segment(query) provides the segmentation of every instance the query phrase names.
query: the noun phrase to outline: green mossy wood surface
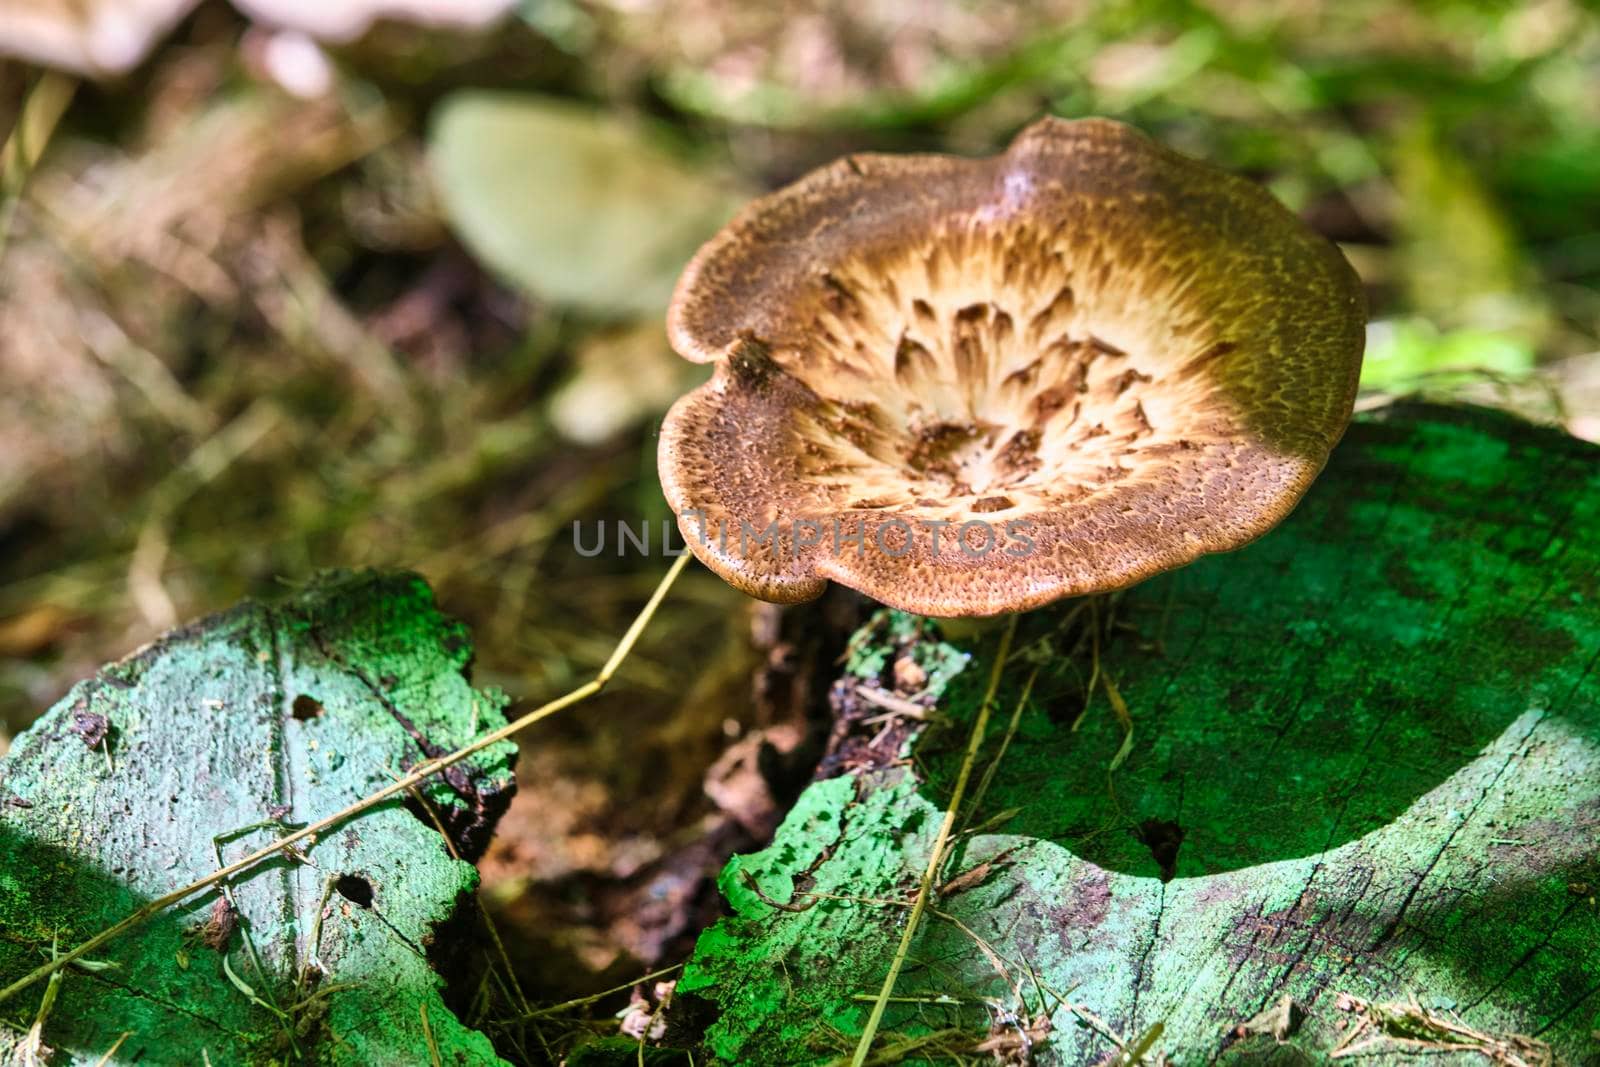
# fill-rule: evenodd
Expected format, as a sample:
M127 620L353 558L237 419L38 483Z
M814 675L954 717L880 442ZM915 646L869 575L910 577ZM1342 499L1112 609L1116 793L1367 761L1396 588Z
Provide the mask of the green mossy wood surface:
M1203 561L1121 595L1101 659L1133 713L1135 739L1123 765L1107 773L1124 737L1101 689L1074 733L1090 664L1051 649L1063 608L1026 617L974 782L993 757L1029 670L1044 665L1015 737L969 826L1000 822L963 838L942 876L978 871L932 904L991 945L1022 996L950 917L926 916L896 994L968 998L964 1007L892 1003L878 1047L953 1025L982 1037L1000 1007L1038 1012L1042 984L1128 1037L1164 1024L1151 1049L1177 1062L1323 1062L1358 1022L1338 994L1379 1002L1409 998L1488 1034L1534 1034L1567 1063L1600 1063L1600 740L1600 449L1496 414L1415 406L1360 418L1299 510L1279 529L1243 551ZM950 648L923 637L923 659L974 653L937 701L947 719L918 742L914 765L811 785L766 851L733 860L720 883L734 913L704 934L677 990L680 1002L709 1001L707 1045L721 1063L821 1063L851 1048L902 931L906 908L826 899L799 913L772 909L745 886L745 871L777 902L808 903L807 891L866 898L910 898L952 783L998 635ZM1081 1064L1105 1059L1113 1044L1062 1007L1034 1062ZM887 614L857 637L853 680L889 686L886 648L912 621ZM1287 1042L1234 1031L1288 994L1307 1014ZM1363 1063L1414 1057L1386 1038ZM1477 1052L1428 1059L1483 1064Z
M463 627L440 614L426 585L413 575L333 575L272 606L250 603L182 629L83 682L17 741L0 766L0 985L45 962L53 941L70 948L152 898L216 869L212 837L275 818L296 825L332 813L389 782L426 755L444 752L503 722L503 698L473 690L462 673L472 652ZM487 1039L459 1023L440 999L441 981L427 959L440 924L470 913L477 872L451 856L434 826L396 801L376 808L331 831L304 851L309 863L277 858L237 877L233 889L243 920L218 951L205 938L219 892L209 891L159 916L91 957L108 968L68 969L43 1034L58 1063L95 1063L127 1031L111 1063L170 1064L301 1062L332 1064L427 1064L422 1009L446 1064L498 1063ZM512 747L506 743L460 766L428 796L456 838L481 844L510 797ZM2 1007L7 1024L28 1026L44 989L42 983ZM295 976L316 960L325 972L310 1003L293 1010ZM223 951L233 976L292 1016L297 1059L285 1023L249 998L223 971ZM234 860L284 832L263 826L224 846ZM319 941L311 943L315 917L331 877L344 889L327 898ZM271 977L258 974L243 937L246 928Z

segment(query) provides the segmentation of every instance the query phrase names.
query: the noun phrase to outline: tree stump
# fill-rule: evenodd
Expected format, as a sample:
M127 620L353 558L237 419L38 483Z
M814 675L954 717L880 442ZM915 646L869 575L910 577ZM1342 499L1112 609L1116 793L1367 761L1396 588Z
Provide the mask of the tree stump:
M974 778L975 801L918 934L875 1047L895 1060L935 1062L984 1049L1010 1063L1087 1064L1141 1049L1145 1062L1376 1060L1481 1063L1600 1062L1600 516L1600 448L1487 411L1406 405L1359 419L1298 511L1278 529L1240 552L1204 560L1092 606L1067 604L1023 618ZM731 861L720 882L733 914L705 933L677 989L680 1008L700 1008L705 1043L718 1063L822 1063L849 1052L886 972L951 787L997 644L995 635L941 641L935 624L887 612L859 634L837 698L855 719L862 688L932 705L937 717L898 766L881 766L882 706L838 776L813 783L765 851ZM1000 756L1023 685L1037 669L1032 691ZM1129 741L1110 696L1124 699L1133 730Z

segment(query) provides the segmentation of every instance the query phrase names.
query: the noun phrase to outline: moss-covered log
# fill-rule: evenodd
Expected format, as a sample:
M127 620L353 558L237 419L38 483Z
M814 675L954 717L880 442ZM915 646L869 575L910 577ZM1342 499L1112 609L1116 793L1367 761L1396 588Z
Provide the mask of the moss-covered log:
M1600 694L1600 449L1506 417L1476 410L1406 407L1359 419L1296 515L1256 544L1142 585L1087 613L1068 605L1024 619L978 770L994 761L1025 680L1039 668L1031 701L948 863L877 1043L905 1060L939 1060L988 1040L1019 1062L1081 1064L1107 1058L1119 1038L1186 1064L1240 1059L1319 1063L1351 1049L1398 1061L1432 1049L1469 1063L1596 1062L1600 1048ZM841 694L929 679L942 720L923 734L910 765L858 771L813 784L765 852L733 860L721 882L734 914L703 935L678 990L680 1006L705 1008L707 1045L720 1063L823 1063L852 1047L890 960L978 704L995 636L940 645L935 628L888 614L860 634ZM1095 643L1079 639L1092 618L1100 630L1099 667L1128 705L1134 733L1124 762L1111 769L1126 737L1102 684L1084 709ZM919 665L973 656L951 682Z

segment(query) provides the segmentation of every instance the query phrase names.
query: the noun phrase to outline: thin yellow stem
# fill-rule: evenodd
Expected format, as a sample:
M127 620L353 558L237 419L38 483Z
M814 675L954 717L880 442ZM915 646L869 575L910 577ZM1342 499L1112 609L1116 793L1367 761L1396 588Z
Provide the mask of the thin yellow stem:
M530 1011L513 1021L525 1021L536 1018L557 1014L594 1003L604 998L630 989L638 985L664 976L682 968L684 964L679 963L651 972L623 984L598 993Z
M1023 711L1027 705L1040 670L1036 666L1025 683L997 752L986 768L975 792L966 818L963 822L962 833L967 832L973 818L981 809L981 805L994 776L999 768L1018 729Z
M312 837L407 790L416 787L430 777L601 691L622 663L691 557L687 552L676 560L621 640L596 678L450 753L419 763L410 773L341 810L309 824L204 877L150 901L114 925L0 990L0 1003L141 924L162 911L192 895L280 853L285 848Z
M864 1067L881 1020L907 957L921 917L927 906L962 799L984 736L1001 677L1017 627L1017 615L1012 615L1003 634L991 671L986 692L971 732L966 752L953 790L895 955L851 1060L851 1067Z
M419 1004L419 1011L425 1043L428 1050L432 1067L443 1067L443 1063L439 1048L432 1032L427 1010L427 1005L424 1001Z
M73 99L78 83L65 75L47 71L36 82L24 103L13 129L0 148L0 256L3 256L15 213L20 203L27 180L48 144L59 122Z
M645 605L618 643L611 655L595 679L602 687L607 683L629 654L678 576L693 556L685 549L677 559Z

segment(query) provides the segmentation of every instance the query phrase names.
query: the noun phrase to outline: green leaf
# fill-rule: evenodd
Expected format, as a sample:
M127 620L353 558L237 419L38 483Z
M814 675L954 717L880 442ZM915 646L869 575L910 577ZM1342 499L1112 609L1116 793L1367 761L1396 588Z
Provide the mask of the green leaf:
M724 171L691 161L670 150L664 137L646 126L568 102L524 94L463 91L441 103L430 137L429 156L447 215L464 242L489 266L541 297L602 315L657 314L664 310L679 272L697 247L725 221L747 196Z
M240 832L222 848L231 862L299 825L342 809L422 759L504 723L503 698L474 690L462 675L472 653L463 626L439 613L425 584L413 575L358 574L325 578L278 605L247 604L174 632L77 686L16 741L0 767L0 984L7 984L155 898L217 869L214 836ZM94 954L95 967L68 969L44 1025L44 1043L60 1053L51 1063L95 1063L115 1045L111 1063L257 1063L302 1060L327 1064L428 1063L422 1012L445 1063L498 1063L487 1038L463 1026L444 1005L428 953L447 955L467 947L443 925L470 906L478 875L468 863L452 859L432 822L397 802L373 808L294 855L259 865L232 880L237 913L213 889L169 910ZM481 848L511 796L513 747L506 742L463 763L430 792L431 803L462 849ZM30 1026L44 983L0 1008L9 1027ZM0 1029L0 1054L15 1036Z
M1447 139L1425 118L1409 123L1394 145L1395 184L1400 197L1398 220L1401 225L1399 262L1413 308L1444 327L1482 329L1508 334L1535 346L1550 329L1549 311L1535 286L1535 276L1507 219L1473 164L1455 152Z
M1507 333L1476 329L1464 329L1442 332L1426 319L1411 317L1375 322L1369 327L1367 348L1362 365L1361 384L1366 388L1391 389L1412 388L1422 385L1443 388L1482 378L1513 380L1525 377L1535 369L1535 353L1526 339Z
M1100 667L1125 697L1137 730L1124 766L1109 771L1124 734L1100 692L1077 729L1092 652L1076 643L1071 604L1024 618L979 769L994 758L1025 679L1041 671L998 769L944 871L875 1047L907 1049L906 1060L951 1061L987 1039L1030 1042L1033 1064L1103 1063L1121 1041L1156 1034L1146 1060L1321 1063L1360 1026L1383 1062L1411 1062L1401 1031L1437 1045L1462 1041L1460 1025L1531 1063L1545 1042L1562 1061L1585 1062L1600 1022L1600 916L1589 899L1600 880L1600 528L1600 448L1492 412L1414 405L1360 418L1296 513L1262 540L1102 600ZM675 993L689 1016L713 1019L704 1040L716 1063L823 1063L850 1052L891 958L981 697L996 636L939 641L930 625L922 640L976 655L938 694L943 721L922 736L913 764L810 786L766 850L733 859L721 884L734 912L702 935ZM887 672L891 658L872 654L908 631L905 617L889 616L858 634L851 671ZM1262 1027L1269 1008L1292 1017L1293 1025ZM748 889L747 872L769 900L804 910L777 910Z

